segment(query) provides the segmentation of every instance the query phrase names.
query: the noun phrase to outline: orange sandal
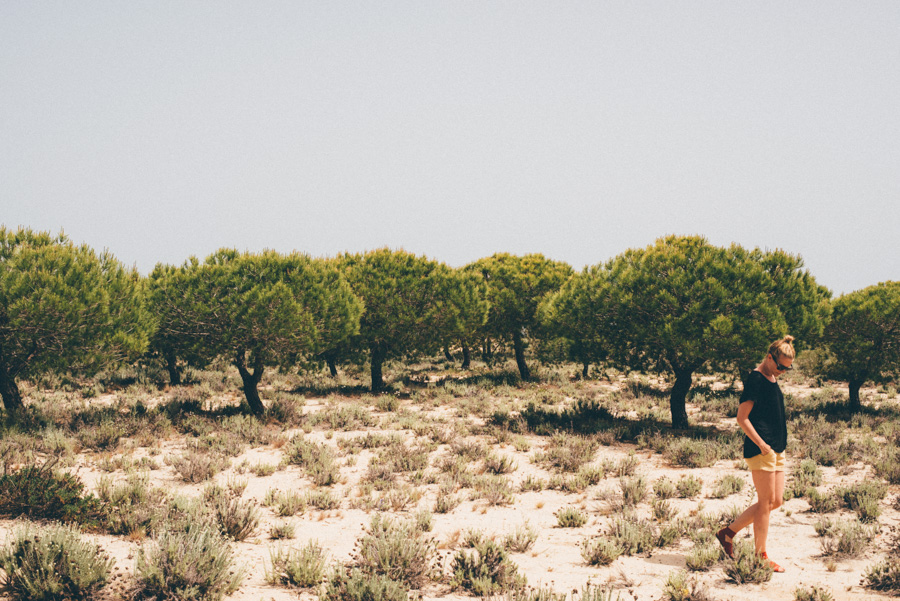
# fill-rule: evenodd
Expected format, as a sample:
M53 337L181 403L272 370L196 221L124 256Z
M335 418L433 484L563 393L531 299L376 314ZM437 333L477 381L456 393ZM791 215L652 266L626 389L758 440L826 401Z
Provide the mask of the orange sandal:
M736 533L729 528L731 527L725 527L716 532L716 537L722 546L726 555L730 558L733 558L733 540L736 535ZM726 537L732 539L731 541L726 540Z
M768 558L767 552L763 551L765 552L760 553L760 557L767 560L770 566L774 572L778 573L782 573L785 571L783 567Z

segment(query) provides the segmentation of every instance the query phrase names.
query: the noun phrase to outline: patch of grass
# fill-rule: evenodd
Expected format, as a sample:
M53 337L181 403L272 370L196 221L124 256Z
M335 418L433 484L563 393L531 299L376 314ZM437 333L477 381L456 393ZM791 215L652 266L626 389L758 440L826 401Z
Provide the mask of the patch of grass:
M229 466L230 462L227 458L217 453L209 453L190 450L180 455L165 457L165 463L172 466L184 482L197 483L205 481Z
M702 480L695 476L691 475L687 475L680 478L676 485L677 494L681 498L693 498L699 495L702 489Z
M635 507L647 497L648 491L648 487L646 479L642 476L635 476L633 477L626 477L620 478L619 482L621 493L622 507Z
M322 598L326 601L408 601L409 595L408 591L404 584L393 580L383 575L366 573L357 568L343 570L337 569L329 577Z
M533 546L538 537L538 531L526 522L518 527L512 532L503 537L503 546L508 552L523 553Z
M535 461L541 465L564 472L577 472L581 466L592 461L595 452L600 445L594 438L563 434L555 434L550 440L545 450L535 455Z
M834 597L828 590L823 587L816 586L804 587L800 586L794 590L794 601L834 601Z
M719 441L687 438L681 437L669 442L664 452L666 459L673 465L694 468L710 467L719 459Z
M517 469L517 465L514 460L507 456L494 453L490 453L485 457L484 462L485 470L490 473L498 475L512 473Z
M876 533L874 528L868 527L856 520L833 522L829 519L816 524L816 531L822 537L820 543L824 555L842 557L858 557L863 554L870 541Z
M711 544L695 544L686 557L686 565L689 570L694 571L705 571L709 569L719 560L720 554L720 548Z
M656 545L657 537L651 525L632 516L614 518L609 528L608 537L618 545L623 555L632 555L649 551Z
M427 538L411 523L395 522L380 514L376 514L372 519L368 530L358 541L356 553L354 558L357 566L367 573L382 575L394 581L401 582L410 587L417 588L425 582L430 574L435 548L433 540Z
M509 480L503 476L482 475L475 479L474 484L474 492L472 496L473 499L483 499L491 505L507 505L511 504L516 500Z
M289 522L279 522L269 525L269 537L273 540L292 539L295 535L295 525Z
M0 517L11 519L25 517L35 520L55 520L67 523L77 523L89 529L98 529L104 521L104 514L101 502L92 494L84 492L84 485L75 476L54 470L55 461L51 460L41 465L29 464L14 472L0 476Z
M887 485L882 482L866 480L846 487L840 487L835 490L835 495L842 500L846 507L856 512L860 520L866 522L875 522L881 513L879 503L887 494Z
M660 499L668 499L673 498L677 495L676 485L670 478L663 476L656 480L653 485L654 494Z
M710 495L712 498L721 499L737 493L741 492L746 484L744 480L738 476L731 474L727 474L715 482L713 490Z
M622 549L616 542L604 537L595 537L597 538L585 539L581 544L581 554L586 564L593 566L600 565L609 565L619 557L622 553Z
M539 492L547 488L547 482L543 479L528 474L522 481L519 486L521 492Z
M291 438L284 448L285 457L289 463L300 466L317 486L329 486L338 481L339 471L334 452L329 446L308 441L298 435Z

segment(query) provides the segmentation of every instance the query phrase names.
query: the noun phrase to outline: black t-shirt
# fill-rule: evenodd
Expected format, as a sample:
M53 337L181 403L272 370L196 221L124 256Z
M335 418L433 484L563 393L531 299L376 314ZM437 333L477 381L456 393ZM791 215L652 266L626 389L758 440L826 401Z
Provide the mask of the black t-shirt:
M757 370L752 370L744 384L744 389L740 398L740 403L753 400L754 404L749 416L749 420L763 440L776 452L783 452L786 447L787 433L783 395L777 383L770 381ZM746 459L761 454L759 447L745 435L743 452Z

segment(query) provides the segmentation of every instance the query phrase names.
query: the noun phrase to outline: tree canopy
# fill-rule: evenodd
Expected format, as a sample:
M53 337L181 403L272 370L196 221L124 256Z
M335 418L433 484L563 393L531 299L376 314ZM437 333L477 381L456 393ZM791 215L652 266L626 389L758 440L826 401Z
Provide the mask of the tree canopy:
M258 385L267 366L292 366L304 357L311 357L341 344L357 331L362 305L335 267L329 262L298 253L283 255L271 250L259 254L241 253L232 249L221 249L201 263L193 257L178 269L158 265L154 272L154 299L161 299L157 305L161 318L168 317L172 320L161 325L167 337L160 335L155 340L176 352L187 352L198 362L207 363L218 357L225 357L236 366L242 379L245 397L252 411L259 415L265 410L258 393Z
M849 382L849 400L851 411L858 411L861 407L859 389L866 381L887 379L900 375L900 282L888 281L844 295L834 300L831 320L825 330L825 342L832 355L825 368L829 377Z
M145 306L143 281L135 270L126 269L108 252L97 254L86 245L76 246L63 234L56 236L27 229L12 231L0 226L0 393L7 411L19 411L23 404L16 379L54 370L89 372L111 362L133 357L145 350L153 323Z
M554 301L547 314L566 310L584 330L583 356L606 361L621 368L673 374L676 378L669 397L673 427L685 428L688 424L685 403L694 372L748 370L772 340L791 331L802 345L802 335L813 339L821 333L828 310L828 291L817 284L803 268L802 259L783 252L747 251L736 244L726 248L713 246L700 236L669 236L643 249L632 249L590 270Z
M548 259L539 253L517 256L506 253L497 253L490 257L480 259L466 266L467 270L480 274L487 286L487 297L489 304L488 317L484 329L488 335L512 341L518 368L523 381L532 377L525 358L525 339L530 335L536 337L540 323L537 314L538 303L548 294L556 291L572 276L573 270L568 264Z
M473 319L478 320L479 302L476 282L468 278L455 276L450 268L443 264L404 251L384 248L361 254L344 254L337 259L353 290L363 300L365 311L360 320L360 333L352 342L353 346L367 352L369 357L372 389L376 392L384 387L382 368L388 358L432 352L440 348L445 341L459 334L460 328Z

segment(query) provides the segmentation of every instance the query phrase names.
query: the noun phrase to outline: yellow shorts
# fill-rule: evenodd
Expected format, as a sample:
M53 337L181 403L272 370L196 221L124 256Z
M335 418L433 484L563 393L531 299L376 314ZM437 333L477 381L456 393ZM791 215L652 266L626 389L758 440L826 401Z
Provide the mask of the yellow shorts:
M760 470L773 472L780 471L785 471L785 452L776 453L772 451L765 455L760 454L750 458L745 458L745 461L751 471Z

